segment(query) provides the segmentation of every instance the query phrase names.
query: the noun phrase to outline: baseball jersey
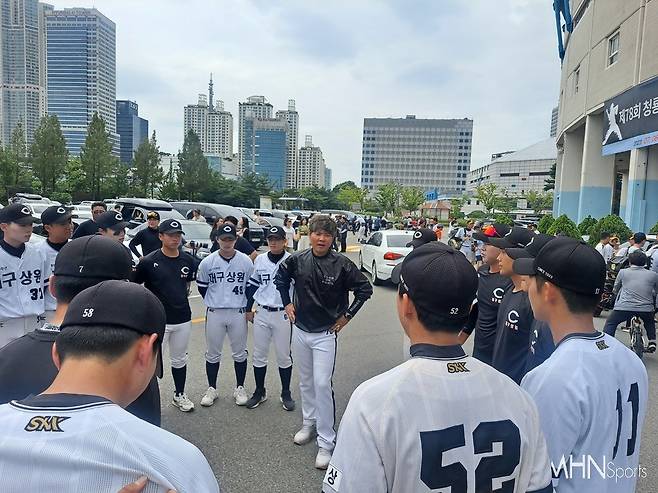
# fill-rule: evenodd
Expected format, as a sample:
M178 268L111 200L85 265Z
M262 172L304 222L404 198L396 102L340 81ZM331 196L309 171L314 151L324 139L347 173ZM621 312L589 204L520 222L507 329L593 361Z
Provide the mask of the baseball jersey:
M257 288L254 297L255 301L261 306L276 307L282 307L283 305L280 294L274 283L274 279L281 263L285 261L290 255L288 252L284 252L283 256L276 262L271 261L269 252L260 255L255 259L253 272L249 280L249 284ZM290 292L290 296L292 297L293 288L291 285Z
M529 351L525 371L526 373L538 366L548 359L555 349L555 345L550 328L547 323L539 320L535 320L532 326Z
M13 248L2 241L0 245L0 320L4 320L34 315L42 315L46 309L44 300L48 285L48 264L45 259L42 252L30 243L25 243L23 252L19 255L20 249Z
M165 493L169 488L181 492L219 492L219 487L207 460L195 446L175 435L139 419L102 397L70 394L36 395L0 406L0 474L3 492L10 493L28 491L71 491L82 492L116 491L145 474L149 479L144 493Z
M405 493L415 491L445 491L473 493L495 490L516 493L550 492L550 469L545 440L541 431L537 409L530 396L506 377L487 365L465 354L460 346L434 346L425 343L411 346L412 359L361 384L352 395L339 427L338 440L323 483L324 493L376 492Z
M561 493L633 493L639 473L640 444L648 397L648 379L646 370L641 360L618 340L606 334L595 332L569 335L559 342L553 354L542 364L527 374L520 385L531 394L538 406L542 427L546 438L556 489ZM619 468L623 469L623 473L616 477Z
M236 250L234 256L230 259L225 259L217 251L204 258L199 266L197 274L197 285L201 288L208 288L203 300L208 308L243 308L247 305L246 288L247 283L252 274L254 267L252 260L246 255Z
M44 277L48 278L53 274L54 270L55 261L60 249L66 244L53 244L46 240L36 245L37 250L41 251L46 261L47 269ZM58 303L47 288L44 293L45 311L54 311Z

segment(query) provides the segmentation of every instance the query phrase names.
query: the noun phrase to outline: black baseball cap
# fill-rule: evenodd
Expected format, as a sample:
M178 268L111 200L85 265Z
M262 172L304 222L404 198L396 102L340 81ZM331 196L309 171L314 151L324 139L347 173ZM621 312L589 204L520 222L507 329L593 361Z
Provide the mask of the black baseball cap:
M15 223L21 225L28 225L34 223L36 219L32 215L30 207L24 204L14 203L0 210L0 223Z
M128 250L122 244L100 235L91 235L72 240L61 249L56 257L53 274L59 277L92 278L102 280L115 279L128 280L132 270L132 258Z
M462 253L445 244L438 242L430 242L415 248L405 259L400 266L400 270L395 269L392 273L392 281L397 284L401 284L415 305L429 312L439 314L456 322L465 321L470 311L472 302L475 298L478 284L477 274L474 268ZM440 286L442 295L437 296L437 290Z
M535 233L534 233L526 228L515 226L510 229L507 234L500 238L496 237L489 237L489 243L495 247L502 249L513 248L524 248L531 240Z
M126 227L129 224L126 220L125 222L123 216L120 212L114 211L106 211L100 215L96 221L99 228L105 229L109 229L118 230Z
M638 232L633 235L634 244L635 243L641 243L641 242L646 240L647 238L645 233L641 232Z
M41 220L42 224L50 224L67 223L71 219L72 215L70 209L60 205L61 206L51 206L47 208L42 212L41 216Z
M147 219L153 219L160 220L160 216L158 212L156 211L149 211L147 214Z
M586 295L598 295L602 293L606 275L606 264L601 255L593 248L584 242L568 237L557 237L542 247L536 258L526 258L515 260L513 266L514 273L521 275L539 275L558 287Z
M425 228L420 228L414 232L413 236L413 240L406 244L407 247L415 248L427 243L437 240L436 234L431 229Z
M493 223L482 228L481 231L475 232L473 233L472 237L477 240L481 241L487 244L489 243L490 238L501 238L508 234L511 228L507 225L503 223Z
M266 235L266 239L273 238L281 240L285 240L286 238L286 234L285 232L282 228L275 226L268 228Z
M159 347L156 370L156 375L162 379L162 350L161 346L165 332L166 318L164 307L157 297L147 289L139 284L118 280L107 280L86 289L75 296L68 307L66 314L60 328L64 331L67 327L76 326L107 326L132 330L145 335L157 334Z
M168 219L161 222L158 227L158 232L163 234L184 233L182 226L179 220L175 219Z
M219 229L218 238L224 238L237 239L237 234L236 227L231 223L224 223Z
M555 239L555 236L540 233L538 234L534 234L529 243L523 248L509 248L504 250L512 259L527 258L535 258L543 247L545 245L550 241Z

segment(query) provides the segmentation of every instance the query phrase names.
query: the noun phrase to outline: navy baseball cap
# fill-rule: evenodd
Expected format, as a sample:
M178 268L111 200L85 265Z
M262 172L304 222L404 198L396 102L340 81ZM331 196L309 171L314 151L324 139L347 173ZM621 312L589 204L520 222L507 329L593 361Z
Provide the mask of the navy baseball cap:
M21 225L26 225L33 224L36 220L32 215L30 207L24 204L14 203L0 210L0 223L15 223Z
M146 335L157 334L159 346L156 369L156 375L162 379L163 370L161 345L165 334L166 316L164 308L159 299L150 291L141 285L120 280L107 280L86 289L81 292L71 301L61 326L62 331L69 327L103 326L127 329Z
M68 223L72 216L70 209L60 205L61 206L51 206L44 210L41 215L41 220L42 224L63 224Z
M91 235L72 240L61 249L56 257L53 274L59 277L89 278L102 280L115 279L128 280L132 270L132 258L129 250L119 243L101 235Z
M475 240L481 241L487 244L490 243L490 238L502 238L509 233L511 228L507 225L503 223L493 223L482 228L481 231L474 232L472 236Z
M159 233L167 234L180 233L184 233L182 226L179 220L175 219L168 219L163 221L159 224L158 229Z
M603 288L606 276L606 265L602 256L593 248L584 242L568 237L557 237L542 247L536 258L522 258L514 261L513 269L516 274L523 275L539 275L558 287L586 295L599 295L603 292Z
M105 229L109 229L118 230L126 227L130 222L125 221L122 214L116 211L106 211L100 215L96 221L99 228Z
M237 239L237 231L234 225L230 223L224 223L219 229L218 238L222 238Z
M495 247L502 249L513 248L524 248L531 240L535 233L534 233L526 228L515 226L510 229L508 233L501 238L495 237L490 237L488 242Z
M420 228L414 232L413 236L413 240L406 244L407 247L415 248L427 243L437 240L436 234L431 229L425 228Z
M285 231L281 228L276 226L273 226L267 230L266 238L269 239L269 238L273 238L281 240L285 240L286 239L286 235Z
M535 258L543 247L545 245L557 237L541 233L540 233L538 234L534 234L529 243L523 248L510 248L504 250L512 259L527 258Z

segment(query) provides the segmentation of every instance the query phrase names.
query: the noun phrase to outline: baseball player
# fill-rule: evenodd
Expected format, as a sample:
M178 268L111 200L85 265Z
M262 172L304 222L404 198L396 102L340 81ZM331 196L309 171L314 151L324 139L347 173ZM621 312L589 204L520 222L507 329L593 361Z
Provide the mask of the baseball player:
M253 271L253 262L248 256L235 250L237 235L235 225L225 222L221 227L218 239L219 249L203 259L199 266L197 276L197 286L207 308L206 319L206 371L209 387L200 401L202 406L211 406L217 398L217 378L224 339L227 334L231 345L236 381L236 386L233 396L237 405L244 406L249 399L244 386L247 367L247 349L246 288Z
M108 211L103 213L95 220L98 227L98 234L105 236L118 242L123 244L125 236L125 229L129 222L125 221L122 214L120 212Z
M337 335L372 295L373 289L364 274L346 257L330 250L337 231L336 222L326 215L315 215L309 222L311 248L294 254L279 266L275 281L287 314L293 324L292 345L293 357L299 370L303 420L302 428L294 435L294 443L302 445L310 442L317 433L318 452L316 458L315 467L326 470L335 444L335 403L333 394L332 379L335 366ZM354 291L354 301L349 305L349 291ZM291 302L290 289L294 280L294 296Z
M509 379L489 366L465 354L459 342L459 333L468 317L478 284L476 272L465 257L445 244L435 242L416 248L406 257L398 274L397 310L402 327L411 339L412 358L398 366L361 384L352 395L340 425L337 444L323 483L324 493L382 492L399 493L428 491L455 492L552 492L549 463L545 440L541 430L537 408L530 396ZM437 286L443 287L440 297L436 295Z
M273 282L280 265L291 255L286 251L286 234L282 227L272 227L267 232L266 238L270 251L259 255L254 262L254 270L247 287L247 319L253 322L254 353L253 357L254 375L256 386L254 393L245 406L252 410L266 400L265 380L270 342L274 342L282 388L280 400L285 411L294 411L296 402L291 398L290 385L292 370L292 361L290 349L291 333L291 324L278 291ZM260 306L255 314L251 311L255 300Z
M149 211L147 214L147 227L141 230L133 237L129 243L129 248L134 255L141 260L142 258L151 253L160 249L162 245L159 228L160 220L160 214L156 211ZM141 252L137 250L136 246L140 246Z
M547 322L557 347L548 359L525 376L520 386L531 394L537 404L552 466L556 490L561 493L630 493L635 491L639 468L640 441L648 401L648 380L645 366L633 352L614 338L595 329L592 313L600 299L606 276L605 262L598 252L584 242L560 236L541 249L536 258L514 260L514 271L519 275L529 276L528 291L533 311L537 319ZM586 463L592 474L585 474Z
M164 309L158 299L142 286L117 280L108 280L84 290L71 302L52 351L59 372L50 386L41 394L0 406L0 461L2 472L2 490L9 493L28 491L115 491L145 474L151 479L143 491L153 493L173 489L177 491L218 492L219 487L207 460L197 448L179 437L145 422L122 409L144 391L156 372L161 376L162 362L160 348L165 329L166 317Z
M23 204L15 203L0 210L0 229L5 237L0 242L0 347L40 326L44 319L45 304L44 299L48 284L48 264L42 252L29 243L34 219L29 208Z
M47 235L47 239L37 245L37 249L41 251L45 258L48 266L46 276L50 276L54 270L55 260L60 250L70 240L73 229L71 212L63 206L51 206L44 210L41 216L43 228ZM47 322L52 322L57 303L49 289L44 295L45 299L45 316Z
M163 345L169 345L172 375L174 380L175 388L172 404L185 413L194 410L194 405L185 393L186 369L188 358L188 347L191 328L191 310L188 298L190 283L194 280L195 262L191 255L179 250L183 233L180 222L175 219L168 219L159 224L159 237L162 247L144 257L137 265L134 281L138 283L144 283L147 288L156 295L163 304L167 317L167 322Z

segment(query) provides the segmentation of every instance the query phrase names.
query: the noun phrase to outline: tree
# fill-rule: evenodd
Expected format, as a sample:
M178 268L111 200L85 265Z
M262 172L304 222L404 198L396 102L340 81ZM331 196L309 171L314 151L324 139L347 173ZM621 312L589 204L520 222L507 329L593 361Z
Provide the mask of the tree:
M425 194L421 188L415 187L406 187L402 189L401 194L402 204L405 209L411 212L417 211L420 206L425 202Z
M162 185L159 190L159 197L164 200L176 200L180 199L178 187L176 181L176 175L171 167L164 176L162 183Z
M468 197L464 195L465 196L452 198L450 200L451 210L450 217L456 219L460 219L464 218L464 214L461 210L464 204L468 201Z
M89 194L85 190L85 186L87 182L83 168L79 158L75 157L68 160L64 167L64 171L57 181L56 186L56 190L51 199L66 202L54 197L60 197L62 198L71 197L67 200L82 200L90 198Z
M34 134L34 139L29 152L29 159L35 177L39 179L42 194L49 196L55 192L57 188L57 182L64 172L68 159L68 152L66 148L66 143L57 116L51 115L42 118Z
M545 180L544 189L547 192L555 189L556 167L556 163L553 163L550 169L549 173L549 177Z
M595 220L591 215L588 215L578 226L579 232L580 230L581 235L589 235L591 227L595 225L597 222L596 218Z
M551 235L555 235L568 236L579 240L583 239L576 225L567 215L563 214L556 219L550 227L547 232L547 234Z
M398 184L387 183L389 184L384 184L378 187L375 199L383 209L385 214L390 212L394 213L398 210L400 198L400 188Z
M551 214L546 214L548 215L545 215L540 219L538 223L537 228L540 232L547 234L548 231L552 225L555 220Z
M653 234L657 234L658 232L658 222L650 229L649 233Z
M105 123L98 113L94 113L88 128L86 140L81 150L80 159L86 179L86 189L90 192L92 200L98 200L102 198L103 187L112 170L115 160L112 154L112 146L109 139L109 135L105 129Z
M146 139L141 142L135 154L133 162L133 180L132 184L133 192L136 196L153 198L156 191L162 182L164 178L160 165L160 157L159 148L157 143L155 130L150 140Z
M499 204L498 186L494 183L488 183L490 184L480 185L476 188L474 197L476 198L485 209L487 215L491 215Z
M13 194L20 191L32 191L32 174L28 164L24 129L20 121L13 130L9 144L3 148L0 158L0 180L4 194L9 198Z
M599 242L601 233L606 232L614 236L616 236L620 239L620 243L624 243L633 233L620 217L615 215L609 215L602 218L594 225L590 227L589 233L590 237L588 241L591 245L595 245Z
M212 175L207 159L203 154L199 138L191 128L185 136L182 150L178 153L179 167L177 178L179 189L181 194L186 200L195 201L203 194L208 191L208 185L211 181Z
M553 193L544 193L533 191L529 191L526 195L526 199L528 208L532 210L534 214L541 214L545 210L552 208L553 200Z
M514 226L514 220L512 216L510 214L506 213L500 213L494 215L494 222L498 223L505 224L511 227Z

